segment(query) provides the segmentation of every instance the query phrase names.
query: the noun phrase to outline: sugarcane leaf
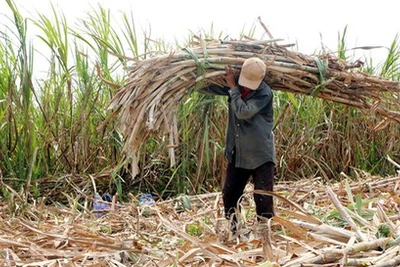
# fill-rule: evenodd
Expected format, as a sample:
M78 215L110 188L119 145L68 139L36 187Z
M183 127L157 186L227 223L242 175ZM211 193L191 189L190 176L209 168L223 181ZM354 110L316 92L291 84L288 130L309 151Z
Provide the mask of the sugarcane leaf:
M349 184L348 180L345 180L345 189L349 200L352 205L354 205L355 204L353 195Z
M324 89L327 83L326 82L327 67L324 62L320 59L318 58L314 58L314 62L316 63L319 73L318 78L319 81L319 85L318 85L312 89L310 94L313 96L317 95L322 89Z
M314 60L317 66L319 72L319 76L318 76L320 83L322 83L326 80L325 79L327 72L327 67L324 62L320 59L318 58L314 58Z
M334 78L330 78L332 79L325 80L321 83L312 89L310 95L312 96L316 96L321 90L325 88L327 84L328 84L334 80Z
M361 194L357 194L356 197L356 210L359 215L361 215L362 208L363 202Z
M288 98L290 102L294 107L297 110L299 106L298 101L294 94L288 93L287 94Z

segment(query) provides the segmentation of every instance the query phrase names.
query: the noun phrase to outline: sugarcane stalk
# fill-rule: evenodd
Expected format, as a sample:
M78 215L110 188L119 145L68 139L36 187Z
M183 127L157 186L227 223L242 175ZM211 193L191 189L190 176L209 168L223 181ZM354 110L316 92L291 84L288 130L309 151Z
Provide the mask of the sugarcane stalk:
M368 240L364 235L343 206L339 200L336 195L328 185L327 192L335 206L338 210L342 217L350 226L353 230L355 230L357 236L359 240L366 241Z
M388 267L399 266L400 264L400 256L395 256L393 255L394 259L393 257L392 259L380 264L376 264L375 267Z
M350 64L328 54L317 56L310 56L288 50L286 45L281 45L277 43L280 39L241 41L232 40L224 41L220 43L207 43L201 40L202 45L155 56L142 61L135 59L133 65L127 68L128 78L125 85L120 88L109 104L109 108L119 113L117 118L125 140L125 151L136 154L134 158L138 158L139 148L148 134L141 132L160 131L166 133L172 129L168 127L159 127L163 124L169 125L169 121L163 118L163 112L168 113L176 107L184 97L192 92L194 88L199 89L214 83L219 84L223 82L224 68L229 65L239 69L247 58L256 56L264 60L267 66L267 73L265 80L273 90L278 90L301 94L310 95L326 100L340 103L378 114L391 121L400 122L400 105L398 98L400 91L399 83L388 81L359 72L350 70L361 64ZM316 62L322 62L326 70L321 81L321 74Z
M304 262L305 263L322 264L331 263L339 260L345 255L353 255L359 252L363 251L367 251L379 248L385 246L389 242L390 238L384 238L376 240L365 242L358 243L353 246L342 249L331 249L319 252L321 254Z

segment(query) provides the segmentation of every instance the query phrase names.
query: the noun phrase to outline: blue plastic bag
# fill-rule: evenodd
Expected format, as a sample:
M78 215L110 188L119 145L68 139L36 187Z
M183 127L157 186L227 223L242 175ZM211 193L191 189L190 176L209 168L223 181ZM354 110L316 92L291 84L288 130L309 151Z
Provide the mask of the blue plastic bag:
M154 206L155 203L153 198L152 194L148 193L150 194L144 194L140 195L139 200L139 205L142 206L146 205L149 206Z

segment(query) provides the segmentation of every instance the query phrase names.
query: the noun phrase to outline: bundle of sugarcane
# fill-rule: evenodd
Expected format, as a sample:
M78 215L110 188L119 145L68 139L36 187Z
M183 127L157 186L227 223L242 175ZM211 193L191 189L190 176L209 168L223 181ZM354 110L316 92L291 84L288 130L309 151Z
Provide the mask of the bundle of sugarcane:
M280 39L265 40L225 41L204 44L139 61L135 61L125 85L121 87L110 103L109 108L114 110L114 114L118 115L119 126L125 139L125 151L133 160L133 175L137 175L137 154L141 145L151 131L169 132L171 164L175 163L174 148L177 144L177 132L176 111L177 107L183 98L195 90L214 84L224 85L225 66L230 66L239 69L245 60L250 57L258 57L266 63L267 69L265 80L273 90L287 91L292 93L309 95L359 108L381 116L383 124L389 121L400 122L400 103L399 98L400 88L399 83L366 74L360 71L361 62L348 63L335 57L331 54L325 54L310 56L289 50L290 44L279 45Z

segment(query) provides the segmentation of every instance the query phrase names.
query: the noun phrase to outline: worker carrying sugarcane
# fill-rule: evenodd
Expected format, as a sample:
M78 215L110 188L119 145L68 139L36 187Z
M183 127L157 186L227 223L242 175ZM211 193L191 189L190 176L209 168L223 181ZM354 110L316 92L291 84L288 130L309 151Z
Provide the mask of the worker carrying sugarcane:
M225 153L228 163L226 171L226 177L222 192L225 217L231 221L231 229L234 234L237 229L237 220L235 212L249 178L252 177L255 190L273 191L275 166L276 160L273 129L273 93L271 89L264 81L266 73L266 65L261 59L253 57L245 60L237 80L237 70L227 65L225 79L227 86L213 84L200 90L200 92L228 96L229 109L228 114L228 122L226 136ZM274 217L273 197L268 195L254 194L257 217L259 221L266 218Z

